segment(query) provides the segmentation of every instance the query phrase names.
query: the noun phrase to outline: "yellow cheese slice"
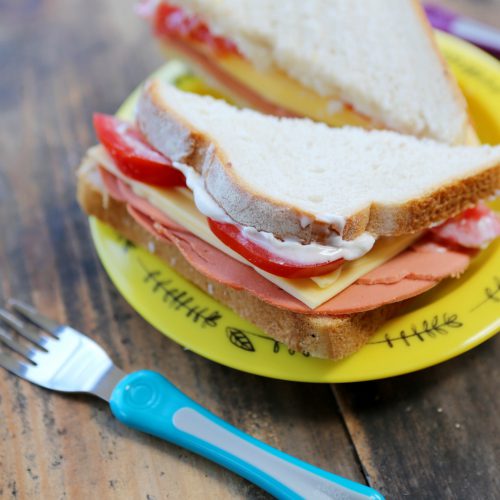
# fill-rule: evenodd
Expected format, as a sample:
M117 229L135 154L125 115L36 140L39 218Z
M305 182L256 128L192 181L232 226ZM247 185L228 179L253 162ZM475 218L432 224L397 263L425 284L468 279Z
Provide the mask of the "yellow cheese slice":
M379 238L370 252L361 258L353 261L346 262L339 270L339 275L332 278L331 274L310 278L321 288L327 290L342 288L337 291L337 294L358 279L400 253L420 237L421 233L387 238Z
M276 68L261 70L257 69L247 60L236 55L225 55L217 58L201 44L192 43L195 49L209 58L211 63L267 101L292 113L326 123L332 126L340 126L349 125L373 128L373 124L368 119L352 111L336 98L332 97L323 97L289 77L282 71ZM170 45L161 44L169 59L174 58L186 59L185 55ZM214 82L210 74L193 59L189 57L189 64L209 82ZM223 86L225 82L221 81L217 82Z
M265 71L260 71L246 60L240 57L231 55L212 59L214 63L230 75L268 101L276 105L301 116L305 116L332 126L353 125L367 127L371 126L369 120L349 110L338 99L322 97L293 80L280 70L272 69Z
M327 275L311 279L287 279L272 275L253 266L257 272L308 306L313 309L319 306L345 289L359 278L399 253L417 239L419 235L412 235L380 239L369 253L356 261L349 262L343 266L340 274L336 271ZM126 177L120 172L102 146L97 146L89 150L88 155L93 161L124 181L133 190L135 194L145 199L173 220L203 240L226 254L247 265L251 265L248 261L222 243L212 232L208 225L206 217L199 212L194 203L191 191L183 188L165 190L153 187Z

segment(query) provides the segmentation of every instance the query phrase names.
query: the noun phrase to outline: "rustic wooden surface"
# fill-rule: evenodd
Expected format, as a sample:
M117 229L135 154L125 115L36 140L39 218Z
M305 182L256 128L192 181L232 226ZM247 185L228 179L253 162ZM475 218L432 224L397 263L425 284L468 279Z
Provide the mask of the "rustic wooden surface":
M304 460L380 489L389 498L500 498L500 431L499 427L500 401L498 393L500 342L494 339L459 358L425 371L389 380L332 387L274 381L230 370L181 349L146 324L120 297L101 268L90 240L87 222L74 200L74 168L84 150L95 141L90 123L92 111L112 112L139 81L162 62L145 26L131 12L132 1L0 0L0 303L12 295L27 300L49 314L66 321L97 338L124 369L151 368L162 372L200 403L242 429ZM126 428L113 419L105 403L90 398L49 393L0 370L0 498L146 498L268 498L259 489L223 469L178 448ZM497 1L440 1L500 27L500 5Z

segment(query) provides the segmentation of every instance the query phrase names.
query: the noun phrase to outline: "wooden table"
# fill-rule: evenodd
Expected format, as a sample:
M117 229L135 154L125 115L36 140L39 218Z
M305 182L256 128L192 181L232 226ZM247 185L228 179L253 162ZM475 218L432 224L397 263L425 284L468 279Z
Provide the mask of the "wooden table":
M494 339L459 358L427 370L389 380L333 386L301 384L270 380L234 371L187 352L145 323L116 291L100 265L89 237L88 225L75 200L75 168L84 150L95 141L91 125L92 111L113 112L130 90L163 61L146 28L132 13L130 1L0 0L0 303L12 295L35 304L38 308L90 334L100 342L124 369L151 368L162 372L192 397L233 424L279 448L316 465L377 488L390 498L455 498L486 499L500 498L500 440L499 417L500 339ZM126 428L113 419L105 403L82 396L53 394L0 371L0 498L78 499L83 498L268 498L258 488L211 463L171 445ZM500 26L500 2L475 1L440 2Z

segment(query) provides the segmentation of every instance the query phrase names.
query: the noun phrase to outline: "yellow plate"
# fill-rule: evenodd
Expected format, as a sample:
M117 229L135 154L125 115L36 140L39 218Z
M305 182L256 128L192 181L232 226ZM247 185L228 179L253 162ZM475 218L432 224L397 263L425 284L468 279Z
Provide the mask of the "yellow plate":
M384 378L414 371L442 362L472 348L495 334L500 328L500 240L493 244L476 258L464 276L457 280L449 279L431 291L413 300L402 314L385 324L359 352L340 362L315 359L289 350L185 280L147 251L132 246L106 225L92 218L91 223L92 236L102 262L114 283L132 307L157 329L186 348L217 362L241 370L274 378L312 382L348 382ZM482 140L491 143L500 143L500 66L498 62L478 49L451 37L439 34L439 45L467 98L475 125ZM185 79L186 69L181 63L171 62L160 69L156 74L169 81L198 86L195 80ZM135 104L137 91L125 103L119 112L123 116L130 116Z

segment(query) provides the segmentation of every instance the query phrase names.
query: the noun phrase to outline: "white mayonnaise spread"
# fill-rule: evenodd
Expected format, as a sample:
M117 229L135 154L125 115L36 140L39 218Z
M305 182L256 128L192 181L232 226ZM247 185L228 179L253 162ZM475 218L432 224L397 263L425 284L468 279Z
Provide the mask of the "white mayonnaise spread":
M186 184L193 193L194 201L198 210L206 216L219 222L228 223L240 226L242 231L246 238L285 260L296 262L305 265L319 264L342 258L346 260L355 260L366 254L373 246L375 239L372 235L366 232L353 240L343 240L338 234L332 234L328 241L328 246L316 243L304 244L292 238L281 240L277 238L271 233L259 231L252 227L239 225L231 218L206 190L204 180L193 168L178 162L174 162L174 167L180 170L186 177ZM331 215L325 218L325 222L343 227L345 221L343 217ZM308 225L313 221L305 218L301 218L301 224Z
M235 224L235 220L231 219L218 203L213 198L206 190L204 180L193 168L178 162L173 162L173 166L183 173L186 179L186 183L190 190L192 191L195 204L199 211L207 217L220 222Z
M348 241L344 240L338 235L329 238L330 245L322 245L314 242L307 244L303 244L296 240L289 238L282 240L278 239L271 233L259 231L252 227L247 227L243 226L242 231L246 238L264 248L274 254L278 255L284 259L306 265L318 264L342 258L346 260L354 260L359 258L365 254L372 248L375 241L374 237L368 233L364 233L354 240Z

